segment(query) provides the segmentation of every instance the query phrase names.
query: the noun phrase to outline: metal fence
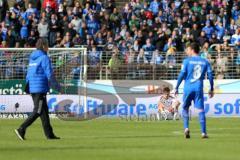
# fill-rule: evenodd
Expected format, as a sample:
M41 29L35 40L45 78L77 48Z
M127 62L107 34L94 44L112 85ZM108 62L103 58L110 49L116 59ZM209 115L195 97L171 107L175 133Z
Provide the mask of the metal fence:
M108 79L129 80L171 80L176 79L181 68L182 62L186 55L182 52L178 52L164 53L156 51L152 52L148 52L140 51L141 52L127 51L122 52L116 51L99 51L95 50L87 51L87 56L84 56L84 49L74 48L64 49L66 48L58 49L50 49L49 52L57 79L62 80L76 80L83 79L83 73L85 70L88 80L104 80ZM0 79L4 80L13 79L25 79L29 57L29 56L33 49L2 49L0 51ZM215 79L240 79L240 51L230 51L228 52L220 52L202 53L201 56L207 58L212 65L215 77ZM87 69L84 70L84 64L86 64Z
M55 75L56 75L57 79L61 80L70 79L77 79L81 78L83 71L82 67L84 66L84 57L83 59L85 49L78 48L70 49L60 49L54 48L56 49L50 49L49 52ZM0 79L4 80L15 79L25 79L30 55L34 49L30 48L24 49L26 48L21 48L17 49L13 48L1 48L0 51Z
M91 64L93 58L90 50L88 53L88 79L103 79L136 80L172 80L176 79L181 69L182 63L184 58L187 56L182 52L165 53L156 51L152 52L135 52L131 51L121 52L104 52L94 53L100 55L99 63ZM229 52L221 52L201 53L201 56L209 60L212 66L214 74L215 79L240 79L240 52L234 51Z

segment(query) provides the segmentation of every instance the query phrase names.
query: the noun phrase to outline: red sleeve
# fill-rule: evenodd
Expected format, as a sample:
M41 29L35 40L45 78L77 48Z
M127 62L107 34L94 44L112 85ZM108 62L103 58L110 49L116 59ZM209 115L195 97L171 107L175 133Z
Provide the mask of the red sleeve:
M57 5L55 0L52 0L51 5L52 9L56 10L57 9Z
M44 0L42 6L43 10L44 8L45 10L46 6L48 0Z

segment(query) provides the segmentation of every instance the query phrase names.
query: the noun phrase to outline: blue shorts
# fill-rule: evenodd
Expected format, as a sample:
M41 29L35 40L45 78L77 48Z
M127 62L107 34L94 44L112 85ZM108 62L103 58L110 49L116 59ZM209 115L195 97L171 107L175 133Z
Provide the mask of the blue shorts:
M187 109L191 106L191 102L194 101L194 107L198 109L204 109L204 99L203 92L199 91L190 91L192 92L184 93L183 98L183 109Z

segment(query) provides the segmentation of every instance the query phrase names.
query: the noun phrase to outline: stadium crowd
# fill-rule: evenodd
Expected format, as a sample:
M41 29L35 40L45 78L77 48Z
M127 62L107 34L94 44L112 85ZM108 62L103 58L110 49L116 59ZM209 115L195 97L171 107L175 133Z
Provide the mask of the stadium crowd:
M215 65L215 72L218 78L232 78L226 71L228 70L228 63L232 63L236 71L240 74L240 53L236 51L240 50L240 1L236 0L153 0L146 1L131 0L122 7L116 6L116 2L113 0L100 1L102 0L70 0L66 1L62 0L17 0L12 7L8 7L8 0L0 0L0 19L1 23L0 28L0 48L13 47L17 48L22 47L35 47L38 37L48 38L50 47L70 47L87 46L89 57L89 64L97 74L99 70L100 56L106 58L101 62L107 65L114 78L114 74L119 72L119 65L124 64L128 64L128 71L134 73L136 69L140 72L140 77L146 73L146 66L137 66L137 68L131 66L132 63L141 65L152 64L157 65L164 64L168 64L168 69L173 70L177 62L181 63L183 55L182 54L187 44L194 41L199 43L201 47L201 56L209 59Z

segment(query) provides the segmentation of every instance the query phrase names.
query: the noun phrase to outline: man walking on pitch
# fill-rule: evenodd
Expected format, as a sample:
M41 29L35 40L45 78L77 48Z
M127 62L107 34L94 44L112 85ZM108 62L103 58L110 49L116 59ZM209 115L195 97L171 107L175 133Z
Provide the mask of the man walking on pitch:
M192 43L186 48L186 52L189 57L184 60L183 64L182 69L179 75L177 84L175 94L178 94L178 89L183 79L184 81L185 79L184 90L183 100L183 104L182 108L183 108L182 114L184 125L184 129L185 136L186 138L190 138L189 122L189 108L191 104L192 101L194 101L194 106L198 111L200 126L201 126L202 138L208 138L207 132L206 129L206 120L204 108L204 98L203 85L203 81L205 78L206 72L210 83L209 97L212 98L214 94L214 87L213 76L211 66L207 60L203 58L202 58L198 55L199 51L199 45L196 43Z
M38 40L37 45L36 43L37 50L33 51L30 57L28 69L26 79L26 81L29 86L29 92L31 95L33 100L34 106L33 112L32 113L19 128L14 131L21 140L25 140L25 132L28 127L40 116L45 135L48 139L60 139L59 137L55 136L55 135L51 126L49 117L48 112L48 108L47 104L46 95L49 90L49 86L52 85L51 86L60 90L60 87L58 83L57 83L53 74L52 66L50 60L50 59L47 54L48 48L48 41L42 38Z

